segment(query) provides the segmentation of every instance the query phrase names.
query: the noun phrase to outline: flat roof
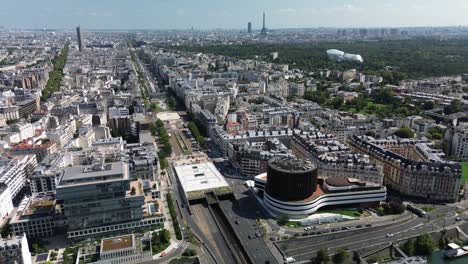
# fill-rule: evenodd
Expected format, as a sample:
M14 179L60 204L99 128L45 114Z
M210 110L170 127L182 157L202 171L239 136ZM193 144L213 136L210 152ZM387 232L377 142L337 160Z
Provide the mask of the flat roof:
M203 162L201 163L196 163L181 165L174 168L183 188L186 193L190 192L197 191L209 190L221 187L227 187L229 186L227 182L221 174L216 168L213 163L209 162Z
M127 235L123 236L115 237L112 238L102 239L101 244L101 253L129 248L133 248L134 246L133 235Z
M65 171L60 181L59 185L76 184L111 179L128 179L128 165L120 161L119 162L105 163L104 166L92 165L78 166L68 167Z
M180 115L178 113L174 112L159 112L161 113L157 113L156 117L162 121L169 121L180 120Z

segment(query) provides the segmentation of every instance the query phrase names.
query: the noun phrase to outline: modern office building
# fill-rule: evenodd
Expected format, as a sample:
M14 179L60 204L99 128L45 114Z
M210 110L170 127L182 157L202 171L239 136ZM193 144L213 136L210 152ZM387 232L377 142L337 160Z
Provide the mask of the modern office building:
M132 263L151 262L152 258L151 238L144 236L138 236L134 234L126 235L102 239L100 245L96 246L92 244L81 248L78 252L77 260L81 263L106 264L119 264Z
M255 177L254 182L254 186L262 200L265 207L272 215L277 217L285 215L293 219L305 219L310 215L315 213L321 209L330 209L343 207L347 208L352 207L368 207L375 206L386 199L386 188L378 184L366 182L351 178L341 177L330 177L324 180L318 179L317 184L308 188L314 190L310 196L300 200L294 199L279 199L271 195L268 190L268 186L273 184L269 180L271 173L265 173ZM274 187L281 190L282 186L275 186L280 183L273 183ZM299 189L306 190L307 188L299 185Z
M53 193L37 193L23 199L9 223L15 235L19 235L26 234L29 238L42 237L40 238L53 236L55 232L59 232L64 225L64 219L62 214L55 212L59 210Z
M252 23L250 22L248 22L247 29L247 31L249 34L252 33Z
M225 179L222 175L211 162L182 161L174 164L174 169L185 195L187 201L203 198L205 193L213 191L223 195L226 191L231 192L232 191Z
M108 163L70 167L65 170L56 189L57 199L62 201L63 207L63 212L67 220L68 237L72 239L79 239L100 234L111 234L127 232L137 228L150 228L161 224L165 221L163 216L144 215L145 202L145 198L142 186L136 181L130 181L130 174L128 164L121 162Z
M265 189L269 196L282 201L292 201L303 200L311 196L316 191L317 183L317 165L309 160L301 160L288 157L277 157L271 159L268 163L268 181Z
M77 39L79 51L82 51L83 50L82 43L82 37L80 28L79 25L76 29L77 37Z

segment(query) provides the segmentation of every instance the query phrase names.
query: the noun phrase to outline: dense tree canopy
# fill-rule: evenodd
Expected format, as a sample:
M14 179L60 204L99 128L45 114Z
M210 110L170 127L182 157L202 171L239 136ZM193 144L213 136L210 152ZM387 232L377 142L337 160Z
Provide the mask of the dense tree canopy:
M386 83L395 84L405 78L417 78L468 73L468 39L458 39L442 40L430 38L415 38L406 40L364 41L340 42L292 43L283 44L259 43L248 43L232 45L217 44L200 46L189 46L167 47L197 52L210 53L242 58L252 58L263 55L266 61L273 61L269 54L273 52L279 52L279 58L274 62L289 64L305 70L312 71L325 68L340 70L355 68L360 71L370 74L380 74ZM337 63L329 60L326 55L326 50L333 48L349 53L362 54L365 63L360 64L349 62ZM396 66L401 68L399 72L383 71L384 66Z
M345 249L341 248L340 248L335 255L333 255L332 259L333 263L338 264L344 263L349 256L349 252L348 254Z
M434 251L435 247L434 242L429 234L424 234L417 237L415 243L415 254L418 255L429 255Z
M406 127L402 127L395 131L395 135L401 138L413 138L414 136L414 131L410 128Z
M330 261L330 257L329 256L325 250L322 249L317 252L317 256L313 259L312 258L312 263L317 264L325 264L329 262Z
M454 113L461 112L463 111L463 102L460 100L456 99L452 101L451 102L448 106L444 107L444 113L447 115Z

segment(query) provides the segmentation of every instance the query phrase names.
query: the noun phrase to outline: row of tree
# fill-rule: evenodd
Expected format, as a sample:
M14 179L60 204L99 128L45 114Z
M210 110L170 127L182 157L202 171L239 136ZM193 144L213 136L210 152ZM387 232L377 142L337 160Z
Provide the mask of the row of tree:
M165 127L163 122L159 119L154 123L150 124L150 131L153 136L159 135L159 138L163 146L159 149L158 153L158 157L160 164L161 169L165 169L167 166L167 162L166 158L170 156L172 153L172 147L169 140L169 135Z
M344 263L348 260L350 256L348 252L343 248L339 248L336 253L331 258L325 250L319 250L315 258L311 259L312 264L325 264L330 262L330 259L333 263L337 264L341 264Z
M176 211L174 202L171 193L167 193L166 198L167 204L168 202L169 211L172 221L174 229L175 234L177 239L180 240L182 239L182 233L178 222L177 213Z
M188 124L188 127L192 134L195 138L202 148L206 149L208 148L208 144L205 137L201 134L199 129L198 128L197 124L193 121Z
M416 238L408 239L407 242L403 244L402 249L407 255L412 256L430 255L436 248L436 246L432 238L429 234L422 234ZM315 258L311 259L312 264L325 264L331 261L336 264L340 264L344 263L348 260L350 256L348 252L344 249L340 248L331 258L325 250L319 250Z
M45 87L42 91L41 101L46 101L54 92L59 91L63 73L63 71L67 58L68 54L69 42L67 41L64 46L61 50L59 54L52 60L53 70L49 74L49 78Z

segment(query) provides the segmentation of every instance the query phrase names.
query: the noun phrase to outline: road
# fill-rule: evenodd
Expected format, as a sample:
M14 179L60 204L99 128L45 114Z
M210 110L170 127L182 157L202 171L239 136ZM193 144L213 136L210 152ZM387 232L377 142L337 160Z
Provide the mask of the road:
M256 237L256 233L260 235L265 234L262 228L258 226L255 217L255 209L253 210L248 208L255 204L245 200L239 201L239 205L235 205L231 200L222 200L220 204L235 232L243 243L243 244L249 255L253 263L276 263L275 259L269 250L262 237Z
M348 250L354 250L366 247L400 240L409 237L442 229L446 226L457 224L457 213L451 208L445 207L431 213L429 218L417 218L409 221L403 224L395 225L374 229L365 229L341 232L306 237L302 237L295 239L278 242L276 243L285 256L292 257L299 261L309 260L316 256L316 252L321 249L328 250L331 254L339 248L343 247ZM387 237L387 234L394 234L390 237Z

